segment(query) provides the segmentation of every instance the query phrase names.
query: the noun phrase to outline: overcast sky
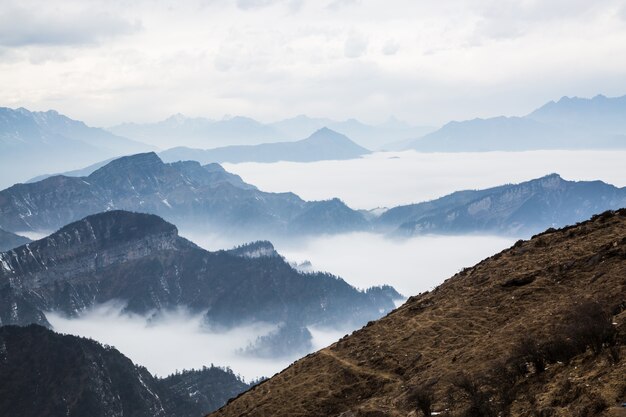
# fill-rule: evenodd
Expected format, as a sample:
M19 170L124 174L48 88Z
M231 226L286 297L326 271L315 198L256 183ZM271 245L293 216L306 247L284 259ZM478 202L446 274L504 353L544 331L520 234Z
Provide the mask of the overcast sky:
M524 114L545 102L565 95L589 97L599 93L615 97L626 93L626 0L283 0L0 0L0 105L41 110L53 108L94 125L106 126L125 121L154 121L175 113L220 118L226 114L251 116L266 122L303 113L340 119L355 117L370 122L380 122L393 115L415 124L436 125L452 119Z

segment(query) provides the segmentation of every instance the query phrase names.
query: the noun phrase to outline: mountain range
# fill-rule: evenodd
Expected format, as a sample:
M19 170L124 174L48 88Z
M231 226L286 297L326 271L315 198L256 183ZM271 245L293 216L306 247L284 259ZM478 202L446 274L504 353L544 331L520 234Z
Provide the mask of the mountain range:
M0 415L27 417L43 416L56 417L98 417L121 416L146 417L199 417L222 406L227 400L251 387L228 370L213 367L179 373L163 378L154 377L145 368L137 366L115 348L101 345L93 340L55 333L41 326L31 325L25 327L11 326L0 326Z
M32 112L23 108L13 109L1 107L0 113L0 164L3 168L0 184L3 188L31 177L47 172L57 172L71 168L76 169L111 157L151 150L151 146L118 136L102 129L90 127L79 121L71 119L52 110L45 112Z
M562 97L558 102L552 101L523 117L506 117L502 116L485 119L476 119L460 122L452 121L435 131L412 141L402 143L401 148L427 152L471 152L494 151L518 151L548 149L626 149L626 96L611 98L599 95L591 99Z
M410 297L405 304L388 315L341 339L330 346L299 360L280 373L242 394L214 413L211 417L250 416L295 416L390 417L444 415L455 417L468 416L623 416L626 399L626 299L626 210L601 214L585 222L559 230L551 230L533 237L459 272L432 291Z
M91 214L118 209L156 214L184 229L236 235L245 240L253 240L357 231L374 231L409 236L427 233L450 234L481 233L528 236L546 228L573 224L601 211L626 207L626 190L600 181L568 181L555 174L517 184L509 184L487 189L461 191L430 201L391 208L377 217L351 208L338 199L308 202L291 193L266 193L243 181L239 176L229 173L216 163L202 165L193 161L165 163L153 152L114 159L85 177L54 176L34 183L18 184L0 192L0 228L13 233L28 231L49 232Z
M444 234L482 233L528 236L550 227L560 227L578 222L609 209L617 209L626 207L626 187L619 188L601 181L566 181L556 173L540 178L518 184L510 184L482 190L471 190L461 191L427 202L395 207L385 212L375 220L376 226L384 231L394 230L395 235L410 236L429 233Z
M299 141L270 143L251 145L231 146L205 150L182 147L177 147L158 153L162 160L166 162L172 162L188 160L194 160L203 164L214 162L218 163L261 162L267 163L280 161L309 162L328 160L356 159L370 153L370 151L358 145L345 136L326 128L322 128L307 138Z
M369 125L354 119L339 121L326 118L313 118L303 115L272 123L262 123L250 118L238 116L221 120L215 120L199 117L194 118L176 114L160 122L143 124L127 123L108 128L113 133L157 146L163 149L171 148L175 143L185 147L204 149L237 145L252 145L275 142L291 141L311 135L316 131L326 127L349 137L365 148L377 150L388 143L421 136L434 129L430 127L412 126L392 118L384 124L376 125Z
M31 242L31 239L0 229L0 252L8 250L22 245Z
M85 177L54 176L34 183L18 184L0 192L0 227L11 232L28 231L49 232L88 215L108 210L117 209L154 213L182 227L187 226L197 229L235 233L254 240L261 235L265 238L281 234L331 233L363 229L368 224L362 214L349 208L339 200L308 202L291 193L265 193L242 181L240 177L227 172L218 164L201 165L193 161L164 164L155 153L145 153L117 159L112 161Z
M124 311L141 314L184 307L194 314L203 314L207 325L228 327L257 322L276 323L293 330L312 325L331 327L354 327L378 317L395 306L393 300L402 297L392 289L383 287L359 291L338 277L322 273L301 273L292 268L274 249L270 242L259 242L229 251L209 252L180 237L175 226L154 215L127 212L115 210L90 216L64 227L47 237L0 254L0 323L24 325L31 323L49 325L45 315L51 310L74 318L90 307L112 301L125 302Z

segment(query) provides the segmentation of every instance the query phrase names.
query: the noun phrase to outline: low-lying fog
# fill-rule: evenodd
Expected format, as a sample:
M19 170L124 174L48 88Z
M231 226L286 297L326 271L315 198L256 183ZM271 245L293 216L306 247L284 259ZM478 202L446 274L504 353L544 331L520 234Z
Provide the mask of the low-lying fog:
M430 200L459 190L486 188L504 184L522 182L556 172L567 180L602 180L617 186L626 186L624 163L626 159L626 151L537 151L515 152L445 153L421 153L408 151L374 153L364 158L344 161L325 161L310 163L283 162L266 164L256 163L224 164L225 169L236 174L265 191L281 192L290 191L307 200L320 200L338 197L354 209L370 209L378 207L387 207Z
M114 346L137 364L144 366L152 373L161 376L166 376L178 370L200 368L204 365L228 366L248 381L264 376L271 376L283 369L299 357L291 357L272 359L251 357L237 353L238 349L244 348L258 337L273 330L274 326L261 323L252 324L221 332L207 330L202 324L202 314L193 315L183 310L171 311L160 314L158 318L122 313L122 306L114 303L97 306L77 318L70 319L62 315L51 313L46 315L56 331L91 338L104 344ZM328 345L343 336L346 332L332 331L310 328L313 338L313 349L317 350Z
M226 169L239 174L247 181L266 191L292 191L307 199L325 199L337 196L354 208L371 208L418 202L438 197L458 190L490 187L509 182L520 182L555 172L570 180L602 180L618 186L626 185L623 163L626 158L626 151L537 151L514 153L499 152L444 154L422 154L411 152L374 154L359 160L309 163L225 164ZM374 285L389 284L406 296L429 290L460 270L511 245L515 239L492 236L423 236L406 239L390 239L374 233L351 233L342 235L307 238L296 241L273 241L278 251L292 262L310 261L314 269L337 274L359 289ZM182 311L170 312L155 321L142 316L121 314L119 305L99 307L74 320L51 314L50 320L56 330L89 337L114 346L137 363L162 376L178 370L212 364L230 367L248 380L262 376L272 376L297 358L259 359L239 355L235 352L272 329L269 325L255 324L220 333L211 332L201 326L201 316L190 315ZM229 248L246 242L234 236L199 235L196 231L181 230L181 234L209 250ZM348 332L328 332L310 328L314 336L314 350L326 346Z
M289 261L299 264L305 261L310 261L314 270L328 272L338 275L357 288L364 289L375 285L390 284L405 296L414 295L433 288L463 268L472 266L481 260L498 252L512 245L516 239L511 237L471 235L452 236L428 235L409 238L391 238L375 233L359 232L345 234L311 237L298 240L273 240L272 242L279 253ZM245 242L238 240L232 236L228 238L211 235L204 235L182 230L181 234L207 250L215 250L232 247Z

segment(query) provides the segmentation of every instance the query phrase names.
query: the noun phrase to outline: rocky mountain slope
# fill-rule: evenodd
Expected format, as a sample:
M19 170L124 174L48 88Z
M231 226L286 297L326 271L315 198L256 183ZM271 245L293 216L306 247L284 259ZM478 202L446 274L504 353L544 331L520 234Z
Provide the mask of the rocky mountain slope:
M184 307L195 313L204 313L208 324L226 326L255 322L283 324L296 329L311 325L334 327L356 326L378 317L393 308L393 298L401 297L387 288L372 289L367 292L359 291L338 277L322 273L304 274L295 270L266 242L238 248L233 251L209 252L178 236L177 228L154 215L115 211L90 216L64 227L48 237L0 254L0 323L24 325L30 323L47 324L46 313L52 310L75 316L88 307L114 300L126 302L126 312L142 313Z
M230 372L212 367L197 371L189 371L162 379L155 378L146 369L135 365L115 348L101 345L95 341L68 335L60 335L35 324L26 327L8 326L0 327L0 415L27 417L43 416L56 417L104 417L123 416L146 417L198 417L223 405L225 401L250 387Z
M31 242L29 238L22 236L0 229L0 252L8 250L22 245Z
M152 149L150 146L112 134L104 130L87 126L82 122L71 119L54 111L40 112L32 112L23 108L13 109L0 107L0 164L3 169L3 174L0 178L0 187L4 188L17 182L23 182L36 175L70 169L75 169L115 156L146 151Z
M281 234L302 233L330 233L362 229L367 223L361 213L350 209L338 200L330 202L307 202L292 193L268 193L257 190L254 186L244 183L238 176L228 173L218 164L201 165L192 161L164 164L155 153L144 153L114 160L85 177L54 176L38 182L13 186L0 192L0 227L15 232L30 230L49 232L91 214L114 209L122 209L156 214L181 226L234 233L249 239Z
M174 162L184 160L196 160L203 164L214 162L220 163L229 162L233 163L246 162L262 162L266 163L282 161L307 162L330 160L354 159L370 153L370 151L358 145L345 136L327 128L323 128L318 130L306 139L292 142L267 143L263 144L243 146L231 146L206 150L181 147L172 148L160 153L160 157L166 162Z
M596 216L592 220L559 230L549 230L460 272L432 291L412 297L400 308L320 351L303 358L276 376L246 392L210 416L370 416L424 416L435 412L449 416L623 416L621 405L626 399L626 209Z
M600 95L590 99L564 97L556 102L551 102L523 117L497 117L449 122L438 130L404 144L404 149L411 149L428 152L448 152L517 151L547 149L626 149L626 96L610 98Z
M376 221L377 226L385 230L395 230L398 235L409 236L425 233L489 233L528 236L550 227L560 227L570 224L574 224L606 210L626 207L626 188L618 188L600 181L566 181L557 174L552 174L547 176L518 184L512 184L481 190L460 191L432 201L392 208L381 215Z

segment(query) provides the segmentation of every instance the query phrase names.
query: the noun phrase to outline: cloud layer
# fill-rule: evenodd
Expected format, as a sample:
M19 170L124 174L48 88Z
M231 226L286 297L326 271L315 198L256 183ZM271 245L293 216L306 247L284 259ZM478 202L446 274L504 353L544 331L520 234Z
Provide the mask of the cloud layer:
M558 173L567 180L601 180L620 187L626 186L623 162L626 158L626 151L546 151L455 153L420 153L408 151L376 153L364 158L345 161L326 161L311 163L282 162L270 164L255 163L223 164L226 169L241 176L246 181L254 184L264 191L282 192L291 191L308 200L321 200L339 197L354 209L369 209L415 203L430 200L459 190L488 188L508 183L518 183L553 173Z
M3 75L0 103L9 107L24 106L40 110L54 108L96 125L109 125L128 120L146 121L160 119L177 112L218 118L225 114L245 114L268 121L304 113L335 118L357 117L369 121L381 121L392 115L420 124L438 124L449 120L501 114L523 114L544 102L565 95L592 96L600 92L611 96L624 94L623 75L626 70L626 24L623 0L494 1L484 0L434 2L355 0L194 0L186 1L58 0L5 0L0 11L0 69Z

